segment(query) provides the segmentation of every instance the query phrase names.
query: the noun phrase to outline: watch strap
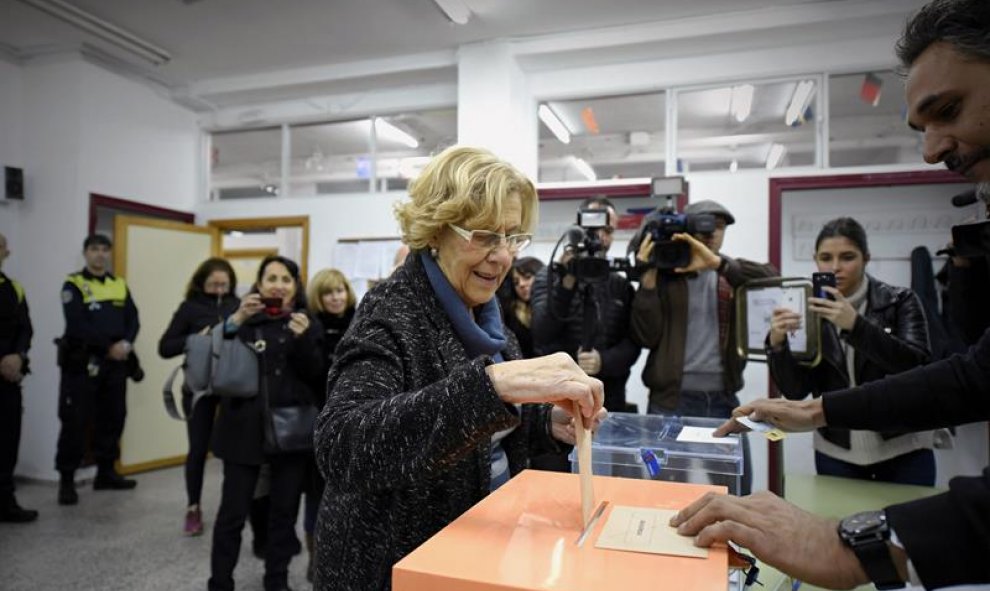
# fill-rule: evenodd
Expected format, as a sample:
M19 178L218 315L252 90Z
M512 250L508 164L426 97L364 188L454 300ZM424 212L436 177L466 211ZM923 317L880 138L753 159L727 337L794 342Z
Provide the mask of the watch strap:
M897 589L904 587L904 583L900 578L892 558L886 541L874 540L858 545L853 545L852 548L867 575L874 584L878 590Z

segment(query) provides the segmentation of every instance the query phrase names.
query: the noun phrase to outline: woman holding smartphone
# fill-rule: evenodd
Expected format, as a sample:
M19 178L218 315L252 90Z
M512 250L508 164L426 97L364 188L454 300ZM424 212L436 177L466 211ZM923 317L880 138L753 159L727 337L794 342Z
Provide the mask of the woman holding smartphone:
M774 311L768 341L768 360L773 378L781 392L789 399L800 399L869 382L922 365L931 359L927 323L919 297L908 288L891 286L865 273L870 256L865 229L855 220L844 216L825 223L816 240L814 256L819 273L834 273L835 287L825 285L821 289L831 297L808 299L808 310L822 317L822 359L815 367L800 365L788 349L787 334L800 328L802 317L791 309L779 308ZM861 431L824 427L814 434L816 470L819 474L931 486L935 483L935 465L932 433L884 432Z
M240 551L241 530L247 517L262 464L269 464L271 473L269 521L265 561L264 587L265 591L287 589L288 565L298 546L294 528L307 465L312 459L312 450L276 453L266 442L265 427L269 408L313 405L315 399L310 386L324 370L318 325L306 314L306 300L297 265L286 257L269 256L262 261L253 290L243 298L238 309L225 322L225 331L230 338L239 338L259 352L259 383L263 391L251 398L222 398L214 434L213 451L224 463L224 477L221 503L214 529L209 590L230 590L234 588L233 573Z

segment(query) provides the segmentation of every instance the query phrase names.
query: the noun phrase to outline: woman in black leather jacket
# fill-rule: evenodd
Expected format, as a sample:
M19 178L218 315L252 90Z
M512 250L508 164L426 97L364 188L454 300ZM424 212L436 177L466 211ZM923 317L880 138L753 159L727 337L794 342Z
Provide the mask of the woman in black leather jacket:
M233 573L240 551L241 530L247 517L262 464L269 464L271 473L268 535L265 556L264 590L268 591L287 589L288 564L298 547L295 526L307 464L312 461L312 451L279 452L273 449L266 435L269 408L311 406L316 400L310 388L323 369L318 323L311 321L305 310L305 298L297 264L281 256L269 256L262 261L255 286L225 323L226 333L254 347L259 353L260 393L250 398L222 398L214 432L213 451L224 463L224 477L221 503L214 530L209 590L229 590L234 588Z
M781 308L774 311L768 341L768 359L772 376L781 392L789 399L803 399L809 392L814 396L876 380L926 363L931 359L927 323L920 300L910 289L889 285L864 273L870 257L865 230L853 218L838 218L827 223L816 238L815 259L819 271L835 273L837 288L824 287L833 297L828 299L808 298L809 310L822 316L822 360L814 367L801 366L789 352L787 334L799 328L802 317L793 311ZM814 439L816 467L819 474L932 486L936 480L932 432L911 433L859 431L826 427L817 432Z
M206 260L199 265L189 282L184 300L174 314L168 327L159 342L159 355L165 359L174 358L185 353L187 337L197 333L205 333L209 328L222 322L238 308L239 300L234 294L236 287L236 274L226 259L213 257ZM199 400L194 409L192 392L183 386L182 393L182 404L184 413L187 418L187 433L189 445L185 463L185 479L188 501L184 529L186 535L199 535L204 531L200 503L205 463L218 402L217 397L207 396Z

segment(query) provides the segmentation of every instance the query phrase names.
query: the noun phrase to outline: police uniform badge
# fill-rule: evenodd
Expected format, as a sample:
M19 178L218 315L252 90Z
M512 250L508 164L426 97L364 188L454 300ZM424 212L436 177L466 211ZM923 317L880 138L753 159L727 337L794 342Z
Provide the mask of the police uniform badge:
M71 289L63 289L61 293L61 297L63 304L69 304L73 299L73 294Z

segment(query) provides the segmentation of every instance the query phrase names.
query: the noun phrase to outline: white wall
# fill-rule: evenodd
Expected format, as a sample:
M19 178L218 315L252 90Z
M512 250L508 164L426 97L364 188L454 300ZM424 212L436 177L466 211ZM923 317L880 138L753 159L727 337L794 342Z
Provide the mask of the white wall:
M35 332L31 355L34 373L24 382L25 411L18 474L37 478L54 478L53 462L58 431L57 398L59 379L52 340L64 330L59 292L66 273L82 267L81 244L87 230L89 192L99 192L170 208L190 209L195 200L199 132L193 114L160 97L145 86L116 76L77 58L58 58L21 67L20 105L0 104L0 122L12 117L22 122L22 157L27 195L24 203L0 209L4 222L18 228L11 246L14 254L7 269L24 284L30 303ZM139 338L157 339L159 335L142 334ZM137 302L139 307L158 304L153 302ZM5 87L8 72L1 70Z
M317 197L274 198L207 202L198 204L195 210L197 222L201 224L213 219L289 216L308 215L310 220L308 271L311 276L321 269L333 266L333 251L338 239L399 237L399 229L392 213L393 204L406 196L404 192L378 193L342 194Z
M22 121L18 114L21 110L22 72L19 66L0 60L0 167L5 166L23 167L23 128ZM12 244L16 241L18 234L12 211L17 204L4 203L0 199L0 233L4 234Z

